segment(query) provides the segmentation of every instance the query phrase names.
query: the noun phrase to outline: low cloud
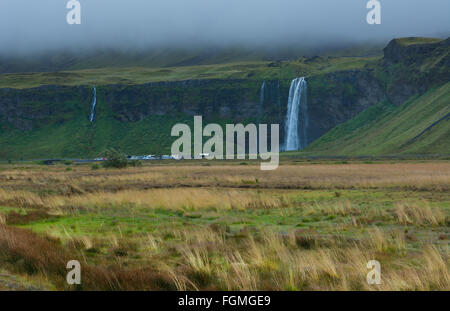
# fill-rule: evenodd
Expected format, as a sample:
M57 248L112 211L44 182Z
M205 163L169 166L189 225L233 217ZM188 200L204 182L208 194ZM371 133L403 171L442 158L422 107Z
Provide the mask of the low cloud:
M339 42L368 42L404 36L447 36L450 29L450 20L447 15L450 10L450 0L380 0L382 7L382 25L367 25L366 20L366 0L197 0L79 0L82 7L82 25L68 25L66 21L66 0L2 0L0 4L0 53L32 53L56 49L86 50L100 48L139 49L157 47L187 47L205 45L220 47L234 45L249 47L303 46L318 47Z

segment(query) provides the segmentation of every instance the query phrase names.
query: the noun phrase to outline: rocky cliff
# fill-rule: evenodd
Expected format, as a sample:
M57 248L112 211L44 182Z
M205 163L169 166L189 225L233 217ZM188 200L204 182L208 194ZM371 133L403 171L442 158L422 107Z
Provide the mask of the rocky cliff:
M222 119L231 122L251 122L280 123L283 130L290 81L267 81L262 112L262 116L258 116L260 100L260 89L262 81L244 80L189 80L185 81L152 83L131 86L111 85L98 87L99 112L96 118L101 118L106 111L117 120L126 124L144 120L150 116L187 116L202 115L207 122ZM309 137L314 140L335 126L356 115L368 107L383 99L384 95L383 90L379 83L365 71L345 71L309 78L310 87L308 91L311 126ZM62 124L77 113L83 114L87 117L90 109L91 91L89 87L82 86L78 87L47 86L23 90L9 89L0 89L0 119L5 129L6 124L22 131L31 131L55 122Z
M389 99L393 104L400 105L414 95L422 95L430 88L439 86L450 80L450 38L443 40L428 40L425 38L404 38L392 40L384 50L384 56L379 69L384 77L387 87L386 92Z
M0 123L3 127L2 130L13 129L17 129L23 131L31 131L52 123L62 124L87 105L90 97L90 92L87 87L45 86L27 89L16 89L8 88L0 89Z
M123 135L123 141L129 140L129 153L145 150L144 135L138 133L144 128L149 132L145 135L159 137L152 147L167 150L170 145L170 127L177 122L191 119L195 115L202 115L206 122L249 122L280 123L282 141L290 79L278 80L266 80L263 103L261 103L261 80L249 79L210 79L152 83L133 85L105 85L97 87L98 105L95 125L87 122L92 96L92 86L47 86L25 89L0 89L0 143L10 144L13 136L15 142L26 136L29 141L49 139L47 128L60 133L59 139L70 141L74 130L79 137L79 145L92 144L89 149L93 154L110 143L105 137L113 136L116 129L122 133L133 133L132 140ZM310 143L338 125L354 117L369 107L386 100L398 105L412 96L449 81L449 39L441 41L417 44L402 40L394 40L384 49L384 59L361 70L345 70L307 77L308 85L308 107L310 118L308 133ZM70 157L73 150L83 149L61 147L60 151L47 155ZM15 157L14 148L0 154L4 157ZM133 148L138 145L142 146L138 151ZM35 139L30 138L39 131ZM49 146L45 152L52 152Z

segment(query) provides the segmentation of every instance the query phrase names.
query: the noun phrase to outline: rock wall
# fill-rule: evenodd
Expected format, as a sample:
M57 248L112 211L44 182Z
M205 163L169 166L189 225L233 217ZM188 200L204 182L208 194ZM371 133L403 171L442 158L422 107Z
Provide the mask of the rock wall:
M260 93L262 81L251 79L241 80L193 80L151 83L139 85L110 85L97 87L98 104L97 119L108 116L119 122L126 128L132 128L134 123L144 120L150 116L171 116L183 119L197 115L202 115L205 121L248 122L279 123L281 132L280 140L282 143L290 80L267 80L264 104L261 116L259 112ZM395 104L401 104L412 96L423 93L430 88L444 83L450 80L449 38L438 43L405 45L395 39L384 49L385 57L374 66L358 70L342 71L308 77L308 106L310 118L308 132L309 144L334 127L354 117L367 108L383 100L388 100ZM7 135L8 131L15 130L31 132L51 124L61 126L76 116L84 115L88 119L92 96L92 86L44 86L30 89L0 89L0 134Z

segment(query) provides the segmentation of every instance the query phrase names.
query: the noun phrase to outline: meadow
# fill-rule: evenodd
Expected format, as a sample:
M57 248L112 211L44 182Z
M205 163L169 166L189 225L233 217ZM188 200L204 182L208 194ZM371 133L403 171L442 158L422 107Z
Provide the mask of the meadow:
M105 169L85 164L51 165L21 164L0 164L0 289L91 290L450 290L449 238L450 208L450 163L446 161L384 161L374 162L300 161L284 160L277 171L260 171L257 162L212 162L206 161L152 162L141 167L122 169ZM67 262L73 259L79 260L82 267L82 285L66 284ZM368 260L378 260L381 264L381 285L369 285L366 280Z
M230 62L221 64L169 67L112 67L72 70L53 72L16 73L0 75L0 88L15 88L20 89L37 87L45 85L62 85L66 86L93 85L111 85L115 84L126 85L146 84L151 82L208 79L251 79L256 80L271 79L292 80L292 77L299 75L316 75L343 70L353 70L362 69L366 65L376 63L381 57L315 57L309 58L301 57L294 61L273 62L263 61Z

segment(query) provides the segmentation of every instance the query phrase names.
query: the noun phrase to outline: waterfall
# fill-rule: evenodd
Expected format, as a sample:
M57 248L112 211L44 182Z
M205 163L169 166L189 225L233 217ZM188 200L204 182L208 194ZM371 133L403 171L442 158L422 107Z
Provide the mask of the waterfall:
M281 99L280 92L281 94L280 89L280 82L281 81L277 80L277 91L276 95L277 99L277 106L279 110L281 107Z
M304 77L301 77L293 80L290 87L289 95L285 128L285 151L299 150L305 148L307 144L307 134L306 132L308 124L307 97L307 83Z
M93 98L92 103L90 116L89 120L91 123L94 122L95 116L95 110L97 101L96 92L96 88L94 85L93 90Z
M263 113L264 102L265 96L266 85L266 81L264 80L261 87L260 92L260 99L258 109L258 117L261 118Z

